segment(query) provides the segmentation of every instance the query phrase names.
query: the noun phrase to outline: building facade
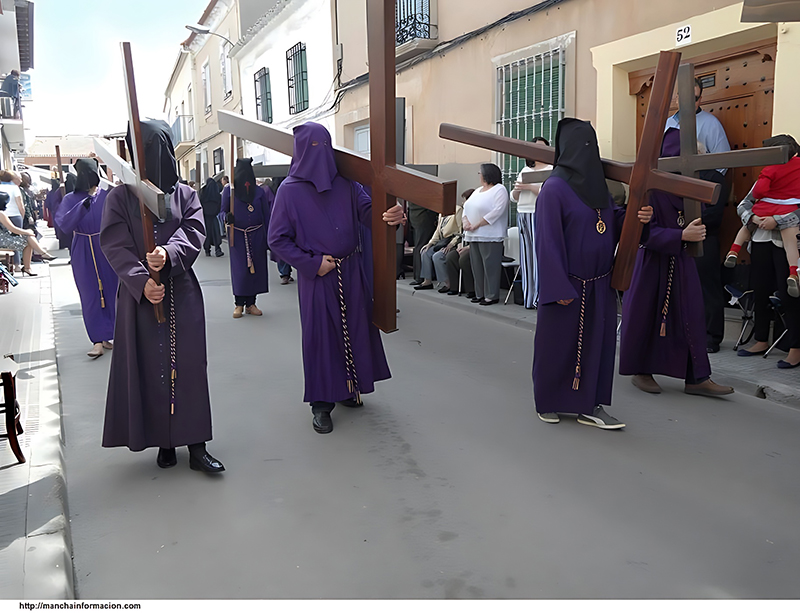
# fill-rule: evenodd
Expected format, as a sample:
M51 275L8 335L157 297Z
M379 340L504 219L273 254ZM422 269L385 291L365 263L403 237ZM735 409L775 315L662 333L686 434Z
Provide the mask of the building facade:
M14 165L13 154L25 151L24 111L21 104L22 100L18 79L11 71L17 71L22 76L33 67L33 25L34 3L27 0L2 0L0 4L0 81L3 85L0 95L0 169L12 169Z

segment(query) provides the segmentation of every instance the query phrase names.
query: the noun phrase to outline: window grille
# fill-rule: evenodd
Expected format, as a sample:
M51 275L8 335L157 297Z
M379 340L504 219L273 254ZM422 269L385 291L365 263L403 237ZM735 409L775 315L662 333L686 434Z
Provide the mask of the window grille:
M254 75L254 82L256 102L256 115L259 120L269 123L273 123L273 115L270 74L268 69L262 68Z
M396 0L396 46L400 46L404 43L414 39L431 39L431 19L430 0Z
M299 43L286 52L289 101L289 110L290 114L295 114L308 109L309 105L308 78L307 69L306 46L304 43Z
M213 155L214 175L216 175L224 170L224 150L221 146L213 151Z
M565 70L564 49L558 48L497 67L497 109L496 132L501 135L530 142L536 136L543 136L553 145L558 121L565 116L565 96L564 92ZM504 185L511 191L518 174L525 167L525 160L511 155L499 154L499 165L502 171ZM510 223L516 224L516 204L511 201L509 209Z

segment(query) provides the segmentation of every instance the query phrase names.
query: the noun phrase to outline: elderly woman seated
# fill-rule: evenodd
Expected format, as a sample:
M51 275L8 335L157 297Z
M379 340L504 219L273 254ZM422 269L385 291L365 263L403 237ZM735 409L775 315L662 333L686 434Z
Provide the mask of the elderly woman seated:
M474 190L470 189L461 194L461 202L457 205L456 214L445 216L439 215L436 231L430 241L421 250L421 275L423 279L422 283L413 289L417 290L434 289L434 270L440 293L448 292L450 288L445 261L447 254L457 246L461 238L462 228L463 204Z

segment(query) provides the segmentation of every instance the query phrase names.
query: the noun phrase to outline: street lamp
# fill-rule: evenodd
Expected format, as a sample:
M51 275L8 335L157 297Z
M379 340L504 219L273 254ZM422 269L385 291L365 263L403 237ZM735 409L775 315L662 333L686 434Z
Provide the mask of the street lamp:
M204 35L209 34L217 36L221 38L227 42L231 47L235 46L233 42L224 36L212 31L207 26L199 25L186 25L185 28L194 33L200 35Z

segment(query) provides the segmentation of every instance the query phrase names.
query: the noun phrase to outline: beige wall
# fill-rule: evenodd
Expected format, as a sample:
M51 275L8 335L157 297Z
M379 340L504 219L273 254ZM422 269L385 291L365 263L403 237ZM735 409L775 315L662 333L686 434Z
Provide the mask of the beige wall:
M438 136L438 125L444 121L494 132L496 85L496 68L493 59L574 31L576 40L568 54L567 67L575 90L567 93L567 114L594 121L630 123L635 131L634 113L622 102L598 117L598 71L593 63L592 50L605 44L676 23L693 22L693 17L728 7L730 12L740 11L740 4L730 0L673 0L669 2L652 2L644 0L567 0L557 6L487 32L440 56L436 56L397 74L397 95L405 98L411 113L409 162L421 164L473 165L493 158L488 152L440 140ZM447 40L530 5L526 2L498 1L490 3L469 3L477 10L465 10L465 0L439 0L440 41ZM359 16L358 8L364 0L342 0L339 4L339 38L344 42L344 82L365 72L366 49L363 11ZM337 142L352 147L352 125L368 120L368 95L366 85L346 92L337 115ZM603 68L603 87L627 88L627 70ZM795 29L800 30L800 24L794 24L784 36L795 46L800 45ZM785 64L784 70L791 73L791 66Z

